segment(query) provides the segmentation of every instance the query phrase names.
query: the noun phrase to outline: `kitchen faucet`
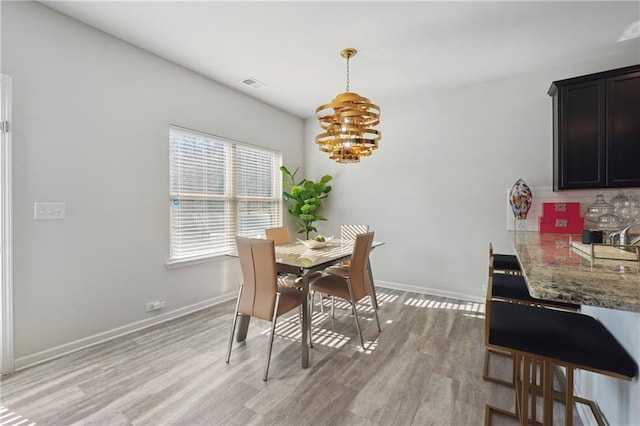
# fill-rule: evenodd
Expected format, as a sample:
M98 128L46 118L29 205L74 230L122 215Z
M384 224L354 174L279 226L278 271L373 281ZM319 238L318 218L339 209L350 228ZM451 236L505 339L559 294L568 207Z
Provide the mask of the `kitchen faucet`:
M631 224L627 226L619 231L610 234L609 238L610 244L616 244L615 240L618 236L618 244L623 245L634 245L640 241L640 235L632 239L629 234L629 230L636 227L640 227L640 221Z

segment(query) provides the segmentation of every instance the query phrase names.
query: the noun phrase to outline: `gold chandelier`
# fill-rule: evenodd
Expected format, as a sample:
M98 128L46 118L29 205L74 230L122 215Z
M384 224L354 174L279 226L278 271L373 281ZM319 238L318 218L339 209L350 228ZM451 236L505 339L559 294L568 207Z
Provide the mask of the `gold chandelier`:
M341 163L358 163L361 158L370 156L374 150L378 148L378 143L381 138L381 133L373 128L380 123L380 107L374 104L368 99L349 91L350 76L349 61L358 52L352 48L346 48L339 53L347 60L347 69L346 92L338 94L331 103L319 106L316 110L316 117L319 121L319 125L325 131L316 136L315 140L319 147L320 151L329 153L331 159Z

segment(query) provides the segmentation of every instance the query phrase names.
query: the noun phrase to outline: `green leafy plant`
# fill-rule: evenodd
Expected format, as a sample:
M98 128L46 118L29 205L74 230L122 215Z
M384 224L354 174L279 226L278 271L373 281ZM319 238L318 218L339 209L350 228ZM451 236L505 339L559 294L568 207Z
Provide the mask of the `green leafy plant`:
M298 233L304 233L308 241L310 232L318 232L313 224L317 221L326 221L327 219L318 213L323 201L328 195L332 187L326 184L334 178L329 175L325 175L317 182L305 179L295 184L295 177L299 169L299 167L292 173L284 166L279 168L283 174L285 187L289 192L283 190L283 200L294 202L289 209L288 212L297 219Z

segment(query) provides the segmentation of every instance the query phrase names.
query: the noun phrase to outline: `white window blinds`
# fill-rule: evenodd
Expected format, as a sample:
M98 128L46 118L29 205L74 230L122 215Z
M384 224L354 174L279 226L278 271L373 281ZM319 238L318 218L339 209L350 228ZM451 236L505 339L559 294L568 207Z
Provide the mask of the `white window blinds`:
M170 126L170 261L187 260L230 253L235 251L235 235L251 237L263 236L265 228L281 226L281 154L276 152L177 127Z

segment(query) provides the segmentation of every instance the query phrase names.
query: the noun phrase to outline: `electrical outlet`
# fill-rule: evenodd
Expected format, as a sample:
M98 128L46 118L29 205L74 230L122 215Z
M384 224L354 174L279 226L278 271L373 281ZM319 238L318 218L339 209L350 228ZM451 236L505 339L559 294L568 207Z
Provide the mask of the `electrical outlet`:
M166 306L164 301L154 301L146 303L145 308L146 306L146 312L149 312L157 310L162 309Z
M35 202L34 203L34 220L64 220L66 216L66 203Z

